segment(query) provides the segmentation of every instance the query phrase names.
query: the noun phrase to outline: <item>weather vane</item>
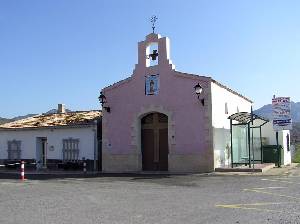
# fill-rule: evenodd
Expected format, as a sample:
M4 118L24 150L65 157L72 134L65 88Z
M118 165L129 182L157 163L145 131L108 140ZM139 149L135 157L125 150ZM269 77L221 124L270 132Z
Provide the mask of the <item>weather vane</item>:
M154 15L150 18L152 19L150 20L152 24L152 29L154 34L155 26L155 22L156 22L158 18Z

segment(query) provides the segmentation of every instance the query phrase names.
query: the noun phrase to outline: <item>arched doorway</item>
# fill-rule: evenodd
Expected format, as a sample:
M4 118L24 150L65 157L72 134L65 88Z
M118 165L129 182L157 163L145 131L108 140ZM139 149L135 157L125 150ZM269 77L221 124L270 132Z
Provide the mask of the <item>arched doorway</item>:
M161 113L151 113L142 118L141 123L141 137L142 159L142 165L144 171L168 171L168 117Z

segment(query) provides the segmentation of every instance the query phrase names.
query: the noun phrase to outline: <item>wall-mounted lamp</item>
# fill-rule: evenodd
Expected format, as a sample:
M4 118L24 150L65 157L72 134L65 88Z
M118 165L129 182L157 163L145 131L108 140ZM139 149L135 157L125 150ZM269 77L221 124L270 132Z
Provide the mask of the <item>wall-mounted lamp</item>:
M110 107L107 107L103 105L107 103L107 102L106 98L102 91L101 90L100 95L98 98L100 103L103 109L104 108L109 114L110 112Z
M195 92L199 100L202 104L204 107L204 98L200 99L200 96L203 91L203 89L199 83L198 84L194 86Z

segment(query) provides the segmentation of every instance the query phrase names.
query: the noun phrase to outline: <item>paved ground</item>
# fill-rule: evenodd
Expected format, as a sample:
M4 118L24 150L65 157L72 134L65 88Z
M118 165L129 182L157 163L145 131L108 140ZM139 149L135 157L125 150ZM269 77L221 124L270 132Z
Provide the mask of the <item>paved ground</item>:
M270 175L248 175L228 174L168 176L103 177L87 178L76 178L33 180L29 180L23 183L18 180L0 179L0 223L7 224L29 223L34 224L51 223L60 224L64 223L81 224L98 223L96 224L133 223L141 224L146 223L170 224L201 223L277 223L300 223L300 167L289 171L281 170L271 171Z

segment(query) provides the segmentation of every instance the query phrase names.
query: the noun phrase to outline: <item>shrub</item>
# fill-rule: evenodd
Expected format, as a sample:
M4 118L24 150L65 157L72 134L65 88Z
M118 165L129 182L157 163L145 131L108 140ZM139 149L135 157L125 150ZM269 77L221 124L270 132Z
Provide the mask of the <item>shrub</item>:
M294 163L300 163L300 144L296 144L295 148L295 152L293 160Z

